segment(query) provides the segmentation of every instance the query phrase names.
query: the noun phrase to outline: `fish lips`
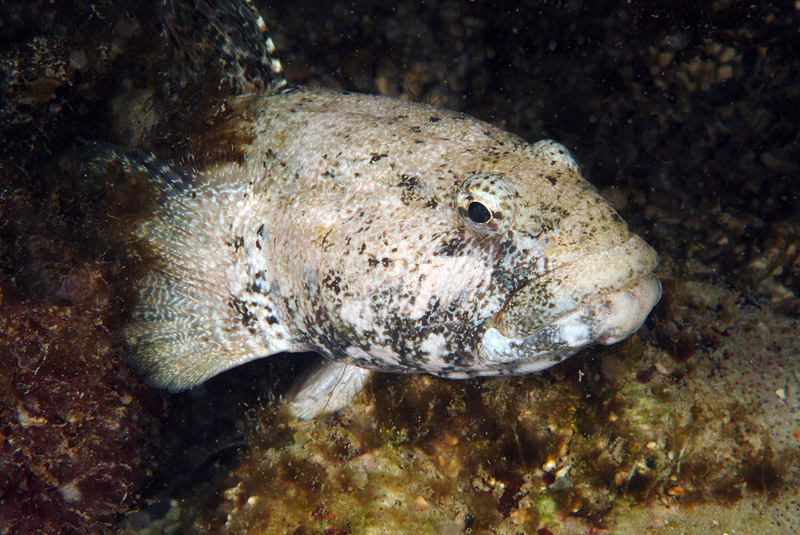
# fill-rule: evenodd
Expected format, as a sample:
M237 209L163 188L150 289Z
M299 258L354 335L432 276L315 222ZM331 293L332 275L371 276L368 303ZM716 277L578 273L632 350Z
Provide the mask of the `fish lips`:
M611 344L620 341L639 329L661 296L661 284L653 273L658 261L656 252L639 237L634 235L621 245L589 255L547 273L529 282L515 292L495 318L492 326L484 333L479 351L479 358L488 370L494 369L496 373L523 374L545 369L563 360L587 345L598 343Z

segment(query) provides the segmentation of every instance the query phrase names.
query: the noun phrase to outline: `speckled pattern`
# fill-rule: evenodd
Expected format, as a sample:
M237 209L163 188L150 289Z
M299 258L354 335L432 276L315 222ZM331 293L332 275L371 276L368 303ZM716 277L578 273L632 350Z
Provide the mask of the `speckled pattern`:
M562 360L590 342L614 342L637 330L661 293L659 283L651 274L658 258L581 176L576 162L564 147L550 140L530 145L515 136L467 116L426 105L379 97L314 89L295 89L252 99L247 106L260 111L254 120L239 127L252 130L252 144L242 146L243 162L215 164L194 170L195 183L140 226L137 234L163 260L140 286L140 303L127 330L134 362L157 385L180 391L238 363L278 352L310 350L369 369L396 372L423 372L452 377L517 374L540 370Z

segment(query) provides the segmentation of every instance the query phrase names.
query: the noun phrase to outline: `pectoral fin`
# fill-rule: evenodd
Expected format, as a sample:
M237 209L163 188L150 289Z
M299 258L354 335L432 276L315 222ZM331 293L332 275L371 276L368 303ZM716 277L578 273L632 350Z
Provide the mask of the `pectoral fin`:
M324 360L319 363L297 381L287 397L288 405L297 418L305 420L312 419L324 413L337 411L348 405L363 389L367 381L373 375L372 371L341 361Z

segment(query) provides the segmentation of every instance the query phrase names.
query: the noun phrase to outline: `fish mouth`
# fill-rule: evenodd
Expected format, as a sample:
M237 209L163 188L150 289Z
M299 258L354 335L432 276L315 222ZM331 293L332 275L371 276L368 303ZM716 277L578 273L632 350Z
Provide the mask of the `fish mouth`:
M638 236L633 235L626 242L607 250L588 255L545 274L525 284L510 297L483 336L479 350L479 360L495 373L522 374L547 368L575 353L582 347L595 343L610 344L620 341L639 329L661 295L661 285L653 272L659 261L654 250Z

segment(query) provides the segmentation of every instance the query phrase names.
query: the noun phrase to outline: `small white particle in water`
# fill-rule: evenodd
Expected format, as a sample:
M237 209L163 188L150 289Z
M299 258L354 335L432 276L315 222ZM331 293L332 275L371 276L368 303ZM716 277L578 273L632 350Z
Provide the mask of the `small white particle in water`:
M88 64L88 59L86 53L82 50L76 50L71 52L69 56L69 60L70 66L78 70L82 70L86 68Z
M786 394L784 389L782 388L775 390L775 393L779 399L784 400L786 399Z
M69 483L62 485L58 488L59 492L66 501L73 503L80 501L82 496L80 491L77 485L73 482L69 482Z

